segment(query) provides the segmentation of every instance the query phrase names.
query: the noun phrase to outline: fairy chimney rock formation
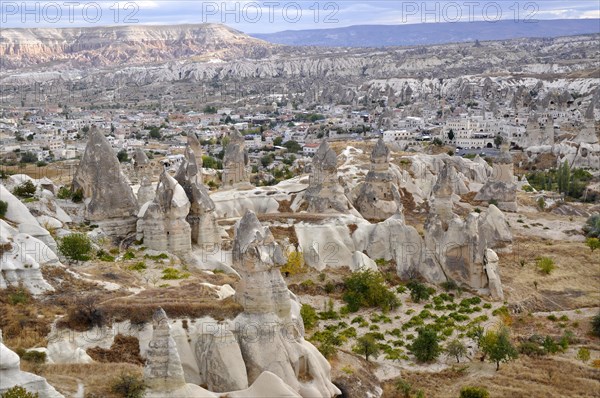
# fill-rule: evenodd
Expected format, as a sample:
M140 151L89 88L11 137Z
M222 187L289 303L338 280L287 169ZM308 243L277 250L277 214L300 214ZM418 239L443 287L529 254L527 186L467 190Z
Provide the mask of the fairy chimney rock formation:
M126 178L121 169L119 161L111 146L104 136L96 127L92 127L85 151L73 180L73 190L81 189L85 199L85 219L99 225L107 235L115 237L124 237L135 231L137 206L137 200Z
M190 209L186 219L191 228L191 243L206 247L217 245L221 244L220 233L216 220L215 205L210 196L208 191L202 182L201 172L201 168L198 164L196 153L188 141L185 153L185 157L175 177L175 178L184 190L190 203Z
M308 213L349 213L354 210L345 195L344 189L339 182L337 171L337 156L326 140L324 140L315 153L312 164L312 172L309 181L309 186L305 192L305 199L308 205Z
M136 148L133 156L135 173L138 179L140 186L137 193L137 198L139 206L140 206L154 199L155 191L152 186L153 169L152 165L145 152L140 148Z
M233 187L240 184L249 183L249 177L247 168L249 160L245 146L244 139L239 132L235 131L230 136L230 142L226 145L223 161L223 173L222 178L223 186L228 187Z
M502 145L500 156L498 156L494 161L492 174L488 180L476 195L475 200L488 202L493 201L497 203L497 207L504 211L517 212L517 200L516 196L517 188L514 179L514 167L512 158L507 145Z
M394 178L389 169L390 156L390 152L381 137L377 142L371 154L371 164L370 169L355 201L355 207L361 214L366 219L378 221L382 221L396 214L401 206L400 197L397 186L394 183Z
M166 314L162 308L158 308L153 315L153 330L147 353L147 361L144 370L144 379L150 390L157 391L170 391L179 389L186 385L183 368L181 362L174 339L171 335L171 329Z
M140 212L140 219L138 223L138 238L143 237L145 245L151 250L164 251L175 253L189 253L191 249L191 228L186 219L190 209L190 203L184 190L179 183L164 170L160 177L154 200L146 205Z

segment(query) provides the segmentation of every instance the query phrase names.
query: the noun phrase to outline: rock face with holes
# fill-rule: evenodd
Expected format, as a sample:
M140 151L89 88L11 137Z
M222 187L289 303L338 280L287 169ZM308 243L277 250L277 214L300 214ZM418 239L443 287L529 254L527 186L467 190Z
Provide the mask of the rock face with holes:
M234 322L242 330L246 330L251 325L256 325L261 330L251 336L245 333L238 336L240 347L247 371L248 380L251 384L265 371L270 371L279 377L290 387L304 397L331 397L341 392L330 382L330 365L313 345L304 340L304 333L302 320L299 314L299 307L287 287L278 268L285 262L285 258L268 227L262 227L255 214L249 210L236 226L233 248L233 263L242 280L236 293L236 298L244 307L244 312L237 317Z
M190 203L185 191L177 181L164 170L160 177L154 200L146 204L140 211L138 225L138 239L143 238L145 246L152 250L165 251L177 254L188 254L191 250L191 228L186 219L190 209Z
M186 219L191 228L191 243L209 249L221 244L220 233L216 219L215 205L211 198L207 189L202 183L201 168L201 160L198 164L196 152L199 150L193 150L193 138L191 144L188 136L188 144L185 151L185 157L175 177L185 192L190 203L190 209Z
M115 237L124 237L135 231L136 222L137 200L125 176L120 168L120 164L114 151L102 132L95 127L92 127L84 153L73 180L73 186L75 190L82 189L85 200L85 218L92 223L98 225L107 235Z
M379 221L385 220L395 214L401 206L399 191L395 183L395 177L389 170L390 152L383 140L380 138L374 148L370 157L371 163L369 171L354 203L355 207L363 217L370 220Z
M140 186L137 193L137 200L140 207L146 203L154 199L155 191L151 183L154 171L152 165L145 152L140 148L136 148L133 156L135 173L139 181Z
M510 154L508 145L503 145L500 155L494 161L492 174L488 180L476 195L474 200L488 202L495 201L498 208L504 211L517 212L517 200L516 196L517 188L514 178L514 167L512 157Z
M223 170L222 181L224 187L232 187L247 184L249 185L249 176L247 168L249 160L247 151L245 147L244 139L239 132L235 131L230 134L230 142L226 145L223 161Z
M453 166L447 164L434 188L433 193L431 211L425 223L425 252L422 265L418 269L419 273L426 279L433 283L439 283L450 280L469 287L487 292L497 298L499 278L495 278L496 270L492 276L496 285L492 288L484 257L488 249L506 252L512 249L512 235L503 213L495 205L490 205L486 211L479 214L474 212L463 218L454 213L452 198L453 194L451 174L448 169Z
M14 352L8 348L3 343L2 332L0 329L0 394L4 393L12 387L19 386L24 388L31 393L37 393L40 398L64 398L64 396L56 391L52 386L48 384L45 378L30 373L24 372L20 370L20 357Z
M337 172L337 155L330 147L327 141L323 141L315 153L312 164L312 171L309 181L309 186L304 194L304 198L308 206L307 211L310 213L351 213L355 210L345 195L344 189L340 183Z

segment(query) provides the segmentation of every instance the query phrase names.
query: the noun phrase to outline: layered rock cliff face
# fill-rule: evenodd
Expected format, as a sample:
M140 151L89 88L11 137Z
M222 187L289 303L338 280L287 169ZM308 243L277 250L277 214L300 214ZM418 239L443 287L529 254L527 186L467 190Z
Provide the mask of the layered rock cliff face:
M90 131L86 148L73 180L73 186L75 190L82 189L85 200L85 218L101 227L108 236L123 237L135 231L137 207L137 200L125 176L120 167L120 163L110 144L99 129L93 126Z
M105 65L162 62L173 59L195 57L217 58L226 59L266 57L278 46L248 36L241 32L223 25L215 24L196 24L164 26L138 25L103 27L54 29L50 28L30 29L3 29L2 34L3 43L0 47L0 55L4 60L6 67L22 66L60 61L76 62L77 64L100 66Z

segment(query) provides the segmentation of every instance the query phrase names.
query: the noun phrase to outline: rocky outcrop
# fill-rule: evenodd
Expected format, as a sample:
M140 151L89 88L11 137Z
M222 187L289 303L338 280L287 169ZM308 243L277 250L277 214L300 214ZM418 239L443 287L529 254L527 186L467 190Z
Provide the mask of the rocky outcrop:
M159 390L168 391L186 384L180 358L173 338L170 333L170 328L166 314L162 308L158 308L153 315L153 331L152 338L149 343L149 347L146 355L147 359L146 365L144 371L144 378L149 388L155 391Z
M144 151L140 148L136 148L133 156L135 173L139 182L140 186L137 193L137 202L140 207L146 203L153 200L155 195L155 190L152 186L152 178L154 173L152 164Z
M64 398L62 394L58 393L53 387L48 384L45 378L29 373L20 371L20 359L18 355L3 344L2 332L0 329L0 395L13 387L18 386L25 388L29 393L37 393L40 398Z
M390 152L381 137L377 142L372 152L370 169L355 201L354 205L361 215L367 219L377 221L381 221L390 217L396 213L401 205L399 192L394 180L394 175L389 171L390 157Z
M500 277L499 272L499 259L497 255L494 251L490 249L486 249L484 257L484 262L486 275L488 279L488 283L490 295L493 300L500 301L504 301L504 296Z
M188 145L185 151L185 157L175 177L185 192L190 203L190 209L186 219L191 228L191 242L202 247L209 249L221 243L220 232L216 219L216 207L210 196L208 191L202 182L201 171L201 159L199 163L196 154L200 149L193 150L193 140L188 137Z
M249 176L247 168L249 160L245 146L244 139L238 131L233 131L230 135L230 142L226 145L223 161L223 170L222 181L224 187L231 187L242 184L249 184Z
M489 179L480 190L475 197L475 201L484 201L486 202L495 201L498 208L504 211L517 212L517 200L516 195L517 187L514 176L514 167L512 157L510 154L508 145L503 145L500 155L494 161L492 174Z
M230 335L226 332L210 338L210 342L202 351L207 364L222 364L225 372L218 375L207 374L214 388L222 391L232 386L239 386L243 379L233 380L240 373L239 364L232 365L241 355L249 384L255 383L245 394L258 391L258 386L263 385L264 372L270 372L283 381L277 383L293 393L304 397L332 397L341 392L330 382L330 366L327 361L313 345L304 340L304 332L298 304L284 282L278 267L286 261L281 249L268 228L262 226L253 212L248 211L242 219L236 224L232 255L234 267L241 277L235 299L243 305L244 311L233 320L231 333L236 336L237 344L233 344ZM211 348L217 338L224 337L222 347ZM215 385L220 380L226 385Z
M145 246L151 250L164 251L179 254L188 254L191 250L191 228L186 219L190 209L190 203L185 191L177 181L164 170L160 177L154 200L146 204L140 211L138 225L138 239L143 238Z
M330 147L325 139L317 150L313 158L311 176L310 174L309 186L303 195L308 207L307 211L310 213L350 213L355 210L350 203L345 194L344 190L339 181L337 173L337 155Z
M0 198L8 204L7 211L4 218L14 224L19 231L19 232L27 234L41 241L56 254L58 251L56 242L48 230L42 227L37 219L32 214L28 208L16 197L12 193L8 191L4 185L0 184Z
M491 293L490 276L495 283L500 279L486 273L484 257L488 248L506 252L512 250L512 236L503 213L496 207L491 204L486 212L480 214L470 213L465 220L455 214L449 219L445 219L436 213L432 213L428 218L425 224L425 248L424 265L418 270L429 282L438 283L451 280L474 289L479 289L483 292ZM494 286L494 294L496 297L499 287Z
M41 267L45 265L59 265L58 259L55 253L41 241L26 233L21 233L3 220L0 220L0 289L4 289L10 286L18 287L22 286L28 290L33 294L39 294L50 291L54 291L54 288L44 280L41 270Z
M111 146L102 133L96 127L92 127L89 136L86 149L73 179L73 186L74 190L82 189L85 200L85 218L91 222L98 225L107 235L115 237L124 237L135 231L137 206L137 201L129 184L120 168L120 164Z

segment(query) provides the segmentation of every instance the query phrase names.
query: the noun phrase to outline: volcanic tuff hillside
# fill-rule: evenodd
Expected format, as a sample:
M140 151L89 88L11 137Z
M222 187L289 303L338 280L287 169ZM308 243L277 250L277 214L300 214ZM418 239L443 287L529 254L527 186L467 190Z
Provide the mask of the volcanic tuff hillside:
M264 58L270 55L275 45L248 36L236 30L220 24L198 24L194 25L146 26L140 25L108 27L78 28L1 29L0 38L0 61L3 68L15 68L34 65L41 66L58 61L67 61L75 66L98 66L151 63L183 58L197 57L198 60L225 60L237 58Z

